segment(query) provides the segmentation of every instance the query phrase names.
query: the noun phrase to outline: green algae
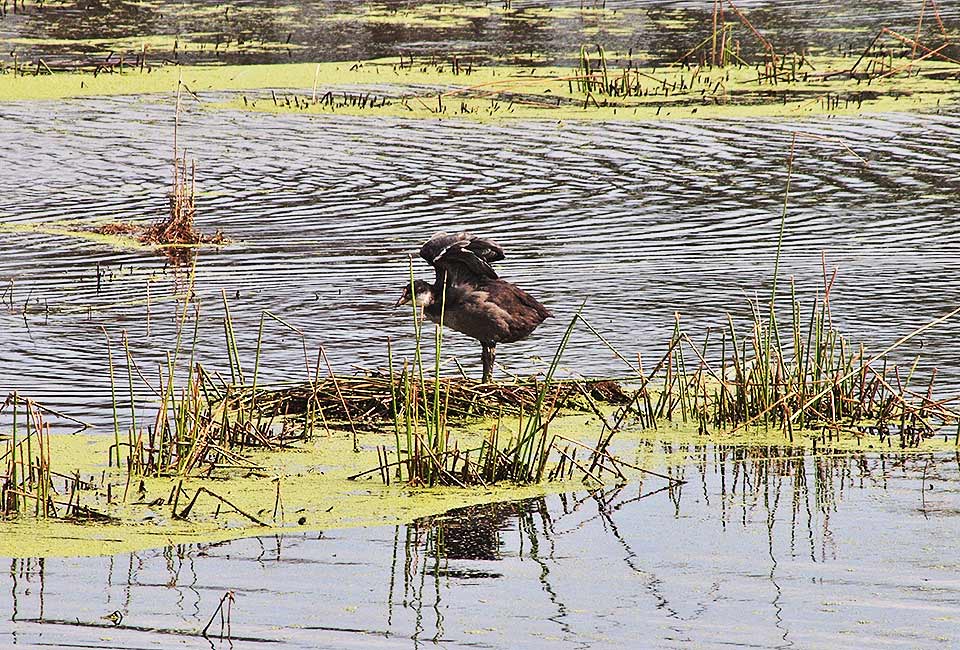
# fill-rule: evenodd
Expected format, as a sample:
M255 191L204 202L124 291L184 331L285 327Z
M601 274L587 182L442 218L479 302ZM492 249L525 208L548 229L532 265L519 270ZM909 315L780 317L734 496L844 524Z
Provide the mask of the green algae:
M427 489L398 484L384 485L376 471L351 481L348 477L378 467L376 447L383 445L392 450L393 433L364 433L360 452L354 452L350 434L334 431L291 449L249 453L250 467L217 471L211 476L128 478L126 472L107 466L111 437L97 434L51 435L54 471L87 479L92 487L79 492L78 503L110 518L105 524L24 518L0 521L0 557L105 555L173 544L223 540L295 531L319 531L337 528L404 524L457 507L532 497L584 488L580 480L557 481L525 486L509 485ZM899 449L895 436L881 443L875 436L842 434L816 447L823 434L817 431L795 432L791 441L782 430L754 428L704 434L693 424L661 422L656 429L625 429L615 436L611 453L642 468L671 471L683 465L698 462L714 445L795 449L798 456L824 452L829 454L880 451L924 453L957 449L954 439L941 436L925 439L917 448ZM581 446L581 454L596 443L602 429L598 415L568 414L556 418L549 426L559 445ZM477 444L493 422L478 421L453 432L462 449ZM514 417L497 422L504 432L520 429L520 422ZM186 518L177 518L201 487L226 501L202 491ZM628 479L643 480L644 473L625 467Z
M474 20L489 18L495 14L497 8L488 4L481 5L442 3L433 3L420 4L410 7L399 7L382 3L365 3L352 13L333 13L324 17L325 21L361 22L366 24L399 25L408 27L442 29L469 27Z
M135 234L100 232L94 225L84 224L79 224L75 221L62 221L35 223L0 221L0 233L22 234L35 233L86 241L110 247L116 250L146 250L158 248L154 245L142 243Z
M197 249L207 247L220 247L229 242L225 239L211 242L205 241L199 244L177 244L145 242L140 239L149 226L124 222L113 222L100 219L93 221L76 219L29 223L0 220L0 234L29 234L33 233L90 242L117 250L143 250L166 251L174 249Z
M80 504L112 518L108 523L82 523L52 520L20 519L0 522L0 556L11 557L103 555L170 544L221 540L283 532L408 523L420 517L443 512L456 507L543 495L573 487L568 482L537 486L492 486L461 489L443 488L411 488L401 485L384 485L372 475L352 482L346 477L377 466L375 444L388 444L393 436L371 434L359 454L353 451L350 436L338 434L319 438L295 450L253 453L250 458L260 469L239 470L209 478L179 478L157 477L134 480L127 486L126 473L106 467L110 439L104 435L52 436L56 461L55 471L93 478L94 489L81 492ZM184 489L176 503L180 513L198 488L205 487L267 525L257 525L209 494L202 494L184 521L173 516L174 504L166 501L178 485ZM279 485L283 513L274 513Z
M132 69L122 74L65 73L31 76L0 75L0 101L28 100L128 94L173 93L180 78L195 97L204 100L204 93L227 91L244 93L225 100L219 97L203 101L207 108L282 113L296 113L490 121L508 119L616 121L662 119L760 118L764 117L795 118L816 115L853 115L890 112L931 111L957 101L960 92L955 79L960 67L946 62L918 61L909 75L893 74L865 80L838 73L851 66L851 60L837 57L805 57L790 78L769 79L762 67L639 67L633 63L615 73L613 62L624 58L609 53L609 83L628 83L631 92L615 96L578 90L575 70L552 66L525 67L505 65L456 67L451 63L385 59L357 62L219 66L165 66L141 72Z

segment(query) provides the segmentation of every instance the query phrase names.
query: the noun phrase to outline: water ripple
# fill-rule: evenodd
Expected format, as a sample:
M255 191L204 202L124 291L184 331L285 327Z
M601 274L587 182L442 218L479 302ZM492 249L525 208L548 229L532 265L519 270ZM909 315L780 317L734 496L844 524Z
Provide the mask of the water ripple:
M199 344L215 359L223 345L218 306L221 288L230 296L242 348L252 352L260 310L267 309L307 332L310 345L324 343L336 365L384 365L387 336L407 346L409 316L391 308L421 241L437 230L467 229L496 238L508 249L501 274L532 291L557 313L531 340L506 347L498 359L517 372L534 371L553 351L571 311L586 297L588 317L629 355L660 349L677 311L694 332L723 323L727 309L742 317L748 313L744 298L768 291L783 205L791 138L797 136L783 245L782 278L795 277L800 298L809 299L822 285L821 252L840 269L834 314L851 332L876 347L957 304L959 222L951 218L960 188L959 129L955 115L894 115L785 122L756 120L665 123L475 123L306 116L269 116L188 108L179 139L197 159L198 223L205 230L222 229L235 244L199 255L196 286L205 317ZM0 290L2 297L3 390L18 388L64 403L83 403L92 384L103 387L103 324L116 344L126 329L136 358L157 359L176 333L172 296L182 283L158 255L37 233L0 234ZM128 220L148 222L163 214L171 148L171 105L163 102L146 113L139 98L116 98L4 107L10 135L0 153L6 184L0 199L0 220L23 224L53 221ZM592 374L617 374L622 368L584 335L576 337L566 360L570 367ZM271 333L263 350L277 377L302 361L301 345L289 331ZM926 351L942 366L957 356L959 326L950 326L928 338ZM479 361L475 343L453 334L444 343L474 372ZM430 269L414 258L416 274L431 278ZM947 369L944 375L956 381L960 371Z

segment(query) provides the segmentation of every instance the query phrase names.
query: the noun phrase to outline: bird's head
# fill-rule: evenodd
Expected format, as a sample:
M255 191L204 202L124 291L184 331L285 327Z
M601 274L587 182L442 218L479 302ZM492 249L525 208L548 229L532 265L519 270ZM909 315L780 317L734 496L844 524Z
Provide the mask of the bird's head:
M413 284L413 291L411 291L411 284L404 285L401 295L395 305L397 307L410 304L415 300L417 306L423 308L433 303L433 296L430 284L423 280L416 280Z

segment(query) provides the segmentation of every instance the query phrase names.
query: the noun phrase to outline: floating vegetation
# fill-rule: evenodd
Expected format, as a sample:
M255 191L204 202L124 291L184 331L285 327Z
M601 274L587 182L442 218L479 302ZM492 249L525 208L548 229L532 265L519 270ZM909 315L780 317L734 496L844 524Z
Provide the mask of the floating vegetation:
M497 385L441 377L425 378L420 351L414 366L352 376L335 376L321 347L309 382L281 388L258 386L260 349L265 324L272 320L302 336L301 332L266 311L262 316L251 383L241 364L228 304L224 296L224 333L230 355L230 383L205 369L200 362L191 363L184 387L178 390L173 382L180 350L172 355L159 385L152 390L160 397L157 412L147 425L138 427L132 411L127 443L120 443L120 422L115 423L115 454L118 466L124 449L127 471L134 476L186 476L234 469L263 470L245 456L250 449L277 450L315 439L317 432L348 431L355 451L361 448L360 432L384 432L392 419L397 462L389 462L386 445L377 446L381 474L389 485L387 465L396 468L398 479L414 485L493 483L507 479L519 484L541 482L552 445L547 445L548 424L566 409L601 413L599 404L624 403L630 398L615 381L552 381L562 346L543 382L535 378ZM471 462L470 451L451 443L450 421L494 420L498 423L480 444ZM505 414L515 418L524 426L516 441L508 443L509 450L498 446L497 431ZM330 374L321 377L321 362L325 362ZM115 403L115 414L126 408ZM371 473L366 471L353 475L354 479ZM134 380L128 366L128 383Z
M188 168L186 148L181 155L178 143L178 135L181 111L181 91L184 83L179 79L177 88L173 144L172 188L169 194L169 213L167 217L158 221L143 231L139 237L141 242L166 248L168 255L181 264L189 261L189 251L171 249L170 247L190 246L203 243L222 244L227 240L219 230L212 236L205 236L195 227L196 205L196 161L191 161Z
M886 362L887 354L957 312L934 320L873 355L847 341L834 326L829 301L831 278L821 299L805 307L791 297L787 328L778 325L779 312L765 314L754 305L752 331L742 336L732 320L723 334L696 343L677 320L662 357L649 371L612 348L581 312L570 318L565 340L577 325L591 331L631 369L620 382L592 382L555 376L565 346L560 344L544 376L487 386L426 372L425 351L399 367L391 360L386 371L336 376L322 348L311 365L306 383L272 387L261 383L260 346L268 326L304 334L270 312L262 314L252 366L242 362L229 305L223 299L223 333L230 369L223 374L206 370L195 351L200 315L185 293L178 328L183 342L158 369L151 408L146 413L133 402L134 384L146 381L124 342L120 355L107 340L114 400L114 436L51 435L40 405L14 395L1 412L10 428L0 434L7 450L0 460L5 522L0 521L0 553L9 554L30 538L34 554L97 553L169 543L173 540L223 539L278 530L401 522L459 505L535 496L577 485L617 484L645 476L674 486L683 475L656 470L689 460L689 453L667 450L718 444L795 448L801 456L810 449L844 453L870 449L928 452L957 446L957 413L934 393L933 376L920 380L916 362L906 371ZM95 539L108 531L115 544L78 545L74 538ZM96 529L55 527L82 520L103 521ZM29 520L51 522L46 528L22 527ZM422 486L448 486L422 493ZM64 454L68 442L81 448ZM190 338L187 317L195 319Z
M321 377L314 382L284 386L238 389L224 407L230 410L254 409L264 418L303 414L310 408L323 411L326 418L336 426L350 422L367 427L379 426L395 417L405 418L405 409L422 413L428 406L429 390L434 385L429 379L425 387L420 386L417 376L407 376L407 369L392 376L384 371L368 371L362 374ZM447 418L457 421L506 415L517 416L533 408L544 383L535 377L485 384L466 378L441 377L440 382ZM546 401L562 409L590 412L589 400L609 404L619 404L629 400L630 396L620 382L608 379L558 379L547 385ZM408 386L411 393L395 415L393 397Z
M897 439L899 448L916 448L924 440L945 432L945 427L957 421L959 413L948 405L957 400L938 400L933 397L935 370L920 390L915 388L918 358L907 371L886 362L886 355L915 337L959 313L956 309L905 335L879 353L869 356L864 347L851 344L833 325L828 297L815 303L805 321L799 301L792 301L789 328L782 332L774 311L767 319L754 305L752 331L740 339L732 318L717 340L697 344L681 329L679 320L667 351L645 383L656 376L662 384L657 392L643 389L606 424L610 436L631 417L650 430L665 420L696 424L699 433L729 435L754 427L775 428L789 444L801 436L829 443L845 438L859 441L868 435Z
M178 79L173 137L173 153L171 189L169 193L169 210L167 216L146 227L131 223L108 223L95 229L98 234L134 238L142 244L161 249L174 266L185 266L192 258L192 249L201 244L223 245L228 241L219 229L213 236L203 234L195 227L196 205L196 160L188 162L185 148L181 154L178 144L178 135L181 111L181 97L182 81Z
M795 117L811 115L895 111L932 110L959 98L956 81L960 76L960 66L955 61L920 57L911 59L907 48L894 52L876 46L862 59L796 54L772 57L755 64L738 63L722 66L682 63L667 67L640 64L625 56L613 57L621 67L616 67L603 47L582 48L579 66L571 71L550 67L470 66L469 84L453 68L465 69L463 61L419 61L406 66L402 60L392 66L399 80L371 79L365 68L382 67L390 62L375 61L356 66L356 76L331 89L320 81L321 94L274 90L251 97L246 94L216 106L270 112L300 112L421 118L510 119L592 119L615 120L781 116Z
M208 107L283 113L287 112L419 118L453 118L474 120L525 119L569 120L574 119L628 120L766 116L797 117L815 114L859 114L865 112L934 110L957 99L960 64L941 53L912 57L908 44L893 50L885 39L878 39L866 52L844 57L800 53L765 57L753 64L738 62L722 65L682 62L667 66L647 64L630 54L612 54L600 46L583 47L578 67L485 65L460 56L382 59L355 63L279 64L266 66L164 67L149 74L136 71L95 77L90 73L64 73L26 77L0 76L0 100L167 92L181 76L186 87ZM212 91L239 91L232 99L203 95Z

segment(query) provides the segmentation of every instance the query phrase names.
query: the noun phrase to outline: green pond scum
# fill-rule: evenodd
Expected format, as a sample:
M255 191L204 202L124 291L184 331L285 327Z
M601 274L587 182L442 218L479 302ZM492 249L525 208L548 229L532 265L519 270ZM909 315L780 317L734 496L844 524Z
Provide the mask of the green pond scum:
M37 100L64 100L77 97L174 93L180 80L194 101L209 109L427 119L459 119L485 121L508 119L553 120L618 120L745 118L776 117L792 119L815 115L853 115L888 112L934 111L957 101L960 64L933 58L874 57L865 63L851 57L785 55L761 64L649 66L637 58L605 52L602 47L583 48L579 68L548 66L480 65L456 58L399 58L352 62L239 65L160 66L115 68L110 72L81 71L32 74L13 72L9 65L0 79L0 101Z
M391 454L392 432L364 433L359 453L354 451L350 433L333 430L285 450L249 452L250 466L187 477L136 477L109 465L111 436L83 433L50 435L54 472L79 477L86 485L73 498L96 517L64 519L23 516L0 520L0 557L82 556L103 555L175 544L337 528L403 524L457 507L519 499L584 488L585 483L578 477L531 485L498 484L489 486L417 488L400 483L384 484L375 471L352 481L349 477L378 467L377 449L383 444ZM612 455L640 468L673 475L679 467L699 463L714 445L794 448L799 457L813 453L852 454L873 452L922 453L957 450L953 436L934 436L909 449L902 449L895 435L882 441L874 435L829 437L818 430L795 434L792 444L781 430L752 428L729 432L701 433L695 425L664 422L655 429L627 429L611 445ZM586 447L595 445L602 428L596 416L570 412L555 419L550 426L551 433ZM474 445L494 423L479 420L454 432L459 445ZM666 485L668 481L627 467L628 479ZM504 418L500 426L516 429L517 420ZM180 516L196 497L186 517Z
M105 231L95 224L85 224L76 220L65 220L37 223L29 223L0 220L0 233L19 234L26 234L35 233L82 240L120 250L133 250L154 248L154 246L140 242L136 236L130 233Z
M426 373L421 347L429 338L415 325L416 360L396 366L388 345L389 370L345 376L321 375L322 347L307 383L272 387L258 382L263 326L291 329L280 317L263 312L253 366L243 368L228 301L223 293L223 326L229 357L229 374L210 373L194 355L199 319L189 324L189 291L179 312L182 340L160 373L150 414L117 396L134 394L126 339L107 344L114 418L113 430L52 435L44 418L67 417L13 392L0 409L10 426L0 433L0 470L3 474L0 556L22 557L105 554L173 544L345 527L403 524L450 508L648 480L658 489L672 486L683 465L700 462L716 446L791 449L798 455L956 452L960 430L949 401L933 400L933 381L885 364L886 354L959 313L960 307L919 327L874 355L850 343L833 327L830 306L820 302L804 325L800 302L792 300L788 327L779 326L773 295L768 316L755 312L752 333L741 337L733 323L712 345L694 343L677 321L663 357L647 372L611 347L580 310L572 317L547 373L525 380L487 384L441 376L441 329L436 327L433 376ZM623 381L553 378L570 335L579 323L634 371Z
M162 252L169 257L206 247L221 247L230 244L228 240L221 238L214 242L207 241L195 244L154 243L142 240L142 236L148 229L150 225L148 221L133 223L106 222L101 219L93 220L75 219L33 223L0 220L0 234L39 234L83 241L117 250L152 250Z
M773 291L768 318L757 315L752 335L738 337L732 322L720 342L720 363L677 328L661 364L647 375L640 368L624 386L644 398L631 401L632 412L607 404L583 412L552 410L538 397L535 427L516 416L447 420L451 391L438 380L428 408L423 365L395 382L392 358L389 389L376 400L393 408L376 422L318 422L313 408L347 408L348 383L331 375L330 401L318 406L320 358L304 412L290 418L303 423L304 436L249 449L247 436L268 433L276 412L255 412L259 342L251 383L245 385L224 293L224 321L232 379L219 396L190 353L188 391L177 389L179 347L158 391L161 403L156 420L180 436L144 444L144 429L120 424L116 388L134 380L110 360L115 431L41 434L34 449L25 444L25 421L0 435L0 468L18 489L6 490L0 522L0 557L105 555L174 544L346 527L403 524L457 507L526 498L628 480L670 485L678 468L700 462L714 445L790 448L798 454L926 453L957 450L956 414L921 389L892 388L886 368L874 369L886 353L927 328L919 329L872 359L839 337L823 307L806 323L795 300L782 347ZM26 35L0 40L11 54L0 60L0 102L63 102L78 98L137 95L146 107L153 101L181 100L206 110L290 114L491 122L500 120L597 121L780 118L939 110L955 104L960 94L960 61L885 28L868 45L845 54L779 53L762 37L748 56L727 23L671 63L639 51L615 52L593 42L555 57L533 52L524 57L457 54L393 57L354 61L179 65L156 54L240 50L290 53L304 47L281 37L252 39L217 31L215 23L245 8L140 3L144 9L166 8L173 15L211 21L211 28L188 34L52 40ZM508 3L424 4L404 8L367 2L356 12L325 15L320 21L437 29L460 28L488 19L580 22L580 33L600 40L643 18L653 30L679 32L696 25L687 12L614 11L590 2L586 9L529 7L511 9ZM487 447L497 453L528 432L552 443L531 446L528 456L545 451L537 480L424 487L410 475L412 436L431 429L438 446L425 448L426 455ZM143 248L138 231L70 220L36 224L0 219L0 233L56 235L117 248ZM116 52L98 62L56 66L17 53L63 47L89 53ZM296 24L298 9L285 6L268 11L277 25ZM239 444L211 445L207 433L228 437L240 429ZM615 467L597 470L587 458L599 447L598 459ZM115 359L130 355L115 342ZM407 476L395 475L404 461ZM186 161L178 179L186 182Z

